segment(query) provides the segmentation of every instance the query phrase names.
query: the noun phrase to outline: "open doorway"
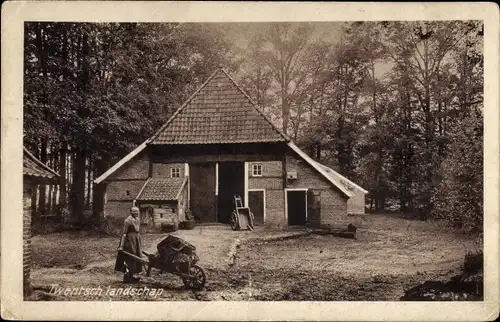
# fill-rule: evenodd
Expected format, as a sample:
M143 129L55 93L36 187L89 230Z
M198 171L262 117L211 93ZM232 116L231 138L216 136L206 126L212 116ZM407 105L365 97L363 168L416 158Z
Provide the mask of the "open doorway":
M212 223L216 221L216 212L215 179L215 163L192 163L189 168L190 174L190 208L196 221L202 223Z
M287 190L286 194L287 204L286 202L287 208L288 226L305 226L307 218L307 200L306 196L307 190Z
M217 222L222 223L229 223L230 214L234 209L234 195L236 194L241 196L243 204L244 202L244 186L245 178L244 180L245 173L244 162L220 162L218 165L218 205L217 214L218 212Z

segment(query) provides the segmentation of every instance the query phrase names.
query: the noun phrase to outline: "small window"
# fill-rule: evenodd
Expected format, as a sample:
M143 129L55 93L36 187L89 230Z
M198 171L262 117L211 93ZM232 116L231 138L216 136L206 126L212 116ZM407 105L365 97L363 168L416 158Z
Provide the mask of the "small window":
M262 176L262 164L258 163L254 163L256 164L252 164L252 176Z
M171 177L173 178L177 178L181 177L181 173L180 168L171 168Z
M126 190L126 195L129 196L130 196L130 191L128 190Z
M175 213L176 212L175 208L173 208L171 209L172 213Z

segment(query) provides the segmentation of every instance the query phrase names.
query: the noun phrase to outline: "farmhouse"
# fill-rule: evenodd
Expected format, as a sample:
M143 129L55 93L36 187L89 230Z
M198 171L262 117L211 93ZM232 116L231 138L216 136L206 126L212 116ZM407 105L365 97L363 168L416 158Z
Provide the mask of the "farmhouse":
M173 192L181 193L181 209L189 209L196 221L202 223L228 223L230 214L234 207L233 196L240 195L245 205L254 213L256 223L278 226L317 226L321 224L346 226L350 221L349 212L357 214L364 213L364 198L365 190L333 170L315 161L302 151L259 110L248 96L223 69L218 69L208 79L174 114L156 133L95 180L105 193L103 214L110 222L120 225L133 204L144 205L144 193L152 182L163 182L166 190L169 182L185 182L185 186L177 185ZM158 187L152 198L158 203L168 204L167 192ZM154 225L150 219L141 218L144 226ZM143 211L143 216L154 216L154 211Z
M31 208L33 192L39 185L46 184L57 184L58 178L58 174L48 167L34 156L24 147L23 156L23 290L26 295L31 291L30 281L31 259Z

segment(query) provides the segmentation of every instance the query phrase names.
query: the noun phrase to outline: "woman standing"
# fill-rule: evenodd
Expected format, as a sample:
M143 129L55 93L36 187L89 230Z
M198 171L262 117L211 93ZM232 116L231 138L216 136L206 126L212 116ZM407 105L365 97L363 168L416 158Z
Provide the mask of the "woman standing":
M115 265L115 271L119 271L124 273L123 282L127 283L140 281L138 277L134 277L134 274L140 273L142 270L142 263L136 259L121 252L122 250L142 258L141 245L140 230L139 209L136 207L131 207L130 214L125 220Z

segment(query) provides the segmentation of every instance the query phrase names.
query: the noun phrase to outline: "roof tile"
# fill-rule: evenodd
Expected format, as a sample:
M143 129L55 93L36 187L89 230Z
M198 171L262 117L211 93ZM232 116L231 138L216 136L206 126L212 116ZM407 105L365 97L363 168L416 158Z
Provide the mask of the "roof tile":
M34 177L38 179L42 179L54 181L56 180L58 176L53 170L49 168L45 165L28 151L29 150L24 149L23 158L23 175L26 176Z
M150 144L206 144L229 143L274 142L282 142L287 140L286 136L279 131L257 108L249 98L221 68L213 74L209 79L187 103L183 105L152 139Z
M166 201L177 200L177 196L180 190L183 188L186 178L151 178L146 184L141 193L137 198L137 200L142 201Z

